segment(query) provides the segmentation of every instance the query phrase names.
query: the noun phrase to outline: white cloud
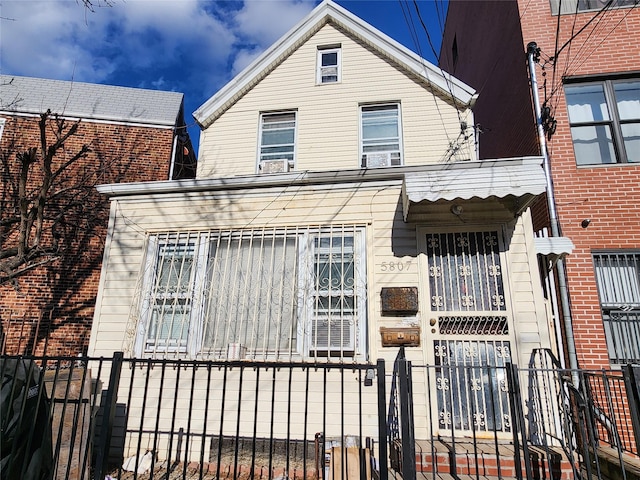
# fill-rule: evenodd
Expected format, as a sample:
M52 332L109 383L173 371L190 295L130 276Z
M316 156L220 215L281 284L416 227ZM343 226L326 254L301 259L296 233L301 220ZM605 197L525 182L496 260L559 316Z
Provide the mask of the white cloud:
M135 69L178 63L191 54L196 55L204 68L211 64L225 63L236 38L230 27L208 14L197 0L169 1L130 0L115 2L112 7L96 9L90 13L74 1L60 0L32 1L2 0L2 17L15 20L2 20L1 66L3 72L54 78L70 79L75 74L75 79L99 83L123 65Z
M293 0L249 0L244 3L244 7L238 13L236 17L239 32L251 41L255 42L263 48L267 47L279 38L312 10L315 4L310 0L303 1Z

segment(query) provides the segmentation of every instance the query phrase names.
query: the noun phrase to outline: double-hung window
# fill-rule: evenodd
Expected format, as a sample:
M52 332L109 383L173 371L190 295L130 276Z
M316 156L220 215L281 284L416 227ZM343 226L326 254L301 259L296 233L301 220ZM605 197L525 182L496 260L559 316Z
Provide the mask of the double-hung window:
M308 357L352 357L364 354L366 314L366 281L363 228L351 225L326 227L259 228L230 231L200 232L188 234L159 234L151 236L144 285L142 313L138 327L137 354L161 354L186 352L191 355L206 358L286 359Z
M316 80L317 84L323 84L341 82L341 50L340 45L336 47L322 47L318 49L317 60L317 67Z
M143 299L141 316L144 327L137 339L137 350L145 352L186 352L193 340L193 335L191 321L192 315L198 308L197 284L202 284L196 280L199 273L197 260L201 243L199 236L192 234L164 234L155 236L149 239L147 260L143 277L145 294Z
M276 173L287 172L294 165L295 157L296 129L296 111L288 111L290 112L268 113L262 113L260 119L258 173Z
M360 144L362 167L369 168L394 166L402 164L402 146L400 112L400 105L396 103L376 105L361 105L360 138Z
M300 326L308 331L305 336L308 340L306 347L310 356L352 356L356 353L360 338L358 325L363 325L365 321L358 317L363 315L364 307L365 281L361 232L347 231L339 234L328 232L320 232L307 236L303 245L301 264L302 294L301 299L302 315L306 320Z
M640 163L640 79L629 79L627 80L611 80L565 85L565 92L577 165L590 165L620 163Z
M617 253L611 252L594 254L593 259L608 349L611 362L617 364L640 363L640 345L638 341L640 337L640 251L625 253Z

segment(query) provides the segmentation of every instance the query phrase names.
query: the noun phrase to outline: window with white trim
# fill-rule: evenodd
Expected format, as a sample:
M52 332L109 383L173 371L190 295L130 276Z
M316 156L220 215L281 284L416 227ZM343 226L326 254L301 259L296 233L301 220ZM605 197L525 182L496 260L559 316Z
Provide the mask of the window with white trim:
M316 80L317 84L337 83L341 81L341 46L335 47L319 47L317 55L317 67Z
M623 163L640 163L640 79L623 79L621 80L608 80L584 83L572 83L564 85L577 165L589 165Z
M2 136L6 120L2 118L0 118L0 138L1 140Z
M295 159L296 127L296 117L297 115L295 111L288 112L266 113L261 114L260 119L258 173L278 173L287 172L294 165Z
M289 360L293 358L364 357L366 325L366 279L363 228L351 225L326 227L263 228L229 231L154 234L150 237L143 286L142 314L139 321L136 354L187 354L206 358L244 358Z
M640 251L634 252L614 252L598 253L593 255L594 266L608 349L611 362L617 364L640 363L640 345L638 341L640 337Z
M361 105L360 138L360 150L363 168L370 168L394 166L402 164L402 146L400 112L400 105L396 103L391 104L369 105Z

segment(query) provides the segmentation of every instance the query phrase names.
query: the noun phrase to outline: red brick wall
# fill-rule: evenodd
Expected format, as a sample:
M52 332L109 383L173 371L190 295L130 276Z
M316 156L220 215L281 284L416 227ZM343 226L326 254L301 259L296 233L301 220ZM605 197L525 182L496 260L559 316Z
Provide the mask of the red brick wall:
M108 199L102 196L93 188L88 188L89 196L82 201L91 204L91 214L71 221L81 226L67 253L60 258L19 277L14 285L0 285L0 320L2 324L4 346L7 353L42 353L73 355L86 352L99 280L103 249L108 219ZM56 157L58 162L79 150L84 143L92 149L86 158L74 165L69 174L61 183L66 186L76 183L80 175L89 175L93 184L161 180L168 180L173 136L173 131L169 129L94 123L82 121L76 134L65 143L65 151ZM37 146L39 141L38 118L6 117L6 122L0 145L0 154L6 155L11 169L17 168L16 154L30 146ZM3 191L7 186L7 176L3 172ZM32 173L36 179L40 172L36 169Z
M544 83L546 79L546 94L557 119L557 131L550 141L549 146L558 215L563 235L572 239L577 249L566 259L567 276L571 299L573 322L578 360L582 367L605 367L609 364L591 253L600 250L640 249L640 165L624 164L596 167L576 167L562 83L562 75L573 76L640 71L640 51L637 47L640 28L640 8L611 10L598 17L561 52L558 58L555 77L550 64L538 72L541 88L540 99L545 99ZM542 60L554 55L558 17L551 15L548 0L518 0L521 15L524 42L535 41L542 50ZM593 11L573 15L564 15L560 17L558 46L563 45L596 15ZM586 229L581 227L581 221L586 218L593 220Z
M548 143L561 232L572 239L576 248L566 261L577 353L580 366L588 368L609 366L603 326L593 268L592 252L600 250L640 249L640 165L620 165L576 168L562 84L563 77L636 71L640 79L640 50L637 46L640 27L640 8L613 9L599 16L559 54L555 72L550 57L555 57L556 43L559 49L595 16L595 11L557 17L552 15L549 0L471 1L450 2L441 56L443 67L478 90L480 97L475 109L477 122L492 129L490 134L480 135L481 158L538 154L537 138L531 101L525 52L528 42L536 42L543 52L537 72L541 103L547 100L557 121L557 131ZM545 200L541 198L533 208L534 227L538 229L549 224ZM450 55L455 34L460 57L454 69ZM581 228L581 221L586 218L593 220L587 229Z

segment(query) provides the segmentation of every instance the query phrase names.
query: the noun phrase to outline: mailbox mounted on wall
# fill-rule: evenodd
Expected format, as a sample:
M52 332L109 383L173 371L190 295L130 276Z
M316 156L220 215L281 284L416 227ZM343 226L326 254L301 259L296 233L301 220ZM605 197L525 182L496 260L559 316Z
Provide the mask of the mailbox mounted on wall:
M418 287L382 287L381 292L382 307L381 310L383 316L410 316L418 314Z
M420 346L420 326L411 326L409 327L380 327L380 332L382 339L382 346L385 347L400 347L399 346L414 347Z

